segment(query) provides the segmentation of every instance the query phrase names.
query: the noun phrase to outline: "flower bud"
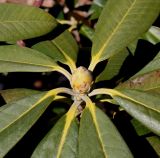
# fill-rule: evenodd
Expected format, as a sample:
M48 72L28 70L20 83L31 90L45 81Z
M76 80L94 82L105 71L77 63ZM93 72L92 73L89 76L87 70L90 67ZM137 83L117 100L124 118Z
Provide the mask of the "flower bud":
M72 74L71 81L71 86L75 92L83 94L84 93L86 93L90 91L93 81L93 78L91 72L84 67L83 66L79 66L81 67L78 67L74 73Z

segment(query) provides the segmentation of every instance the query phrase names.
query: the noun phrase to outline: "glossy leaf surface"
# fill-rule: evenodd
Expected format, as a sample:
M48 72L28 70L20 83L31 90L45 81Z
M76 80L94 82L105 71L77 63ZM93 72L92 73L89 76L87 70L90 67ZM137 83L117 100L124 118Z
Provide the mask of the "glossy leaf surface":
M38 50L38 51L43 53L51 58L56 62L58 61L65 62L66 62L66 60L64 56L53 43L52 41L44 41L40 42L32 46L33 49Z
M75 69L75 63L77 59L78 50L78 46L75 40L71 34L68 30L66 30L57 37L51 41L47 41L41 42L33 46L33 48L38 50L49 56L55 61L59 61L70 66L70 68Z
M28 89L22 88L16 88L14 89L0 90L0 93L7 104L8 103L13 102L28 96L33 95L39 93L40 93L40 91Z
M42 93L30 96L12 103L7 104L3 106L2 107L2 111L0 107L0 121L1 119L0 126L0 157L2 157L17 143L32 126L36 121L42 114L54 98L54 95L49 92L44 92L46 93Z
M159 14L160 2L159 0L146 0L148 1L140 0L108 0L99 18L98 22L96 26L95 37L93 41L92 54L92 61L90 66L90 70L93 70L96 64L100 61L102 61L109 58L115 54L120 52L123 49L131 42L137 38L145 32L151 25L155 20ZM139 27L140 22L144 24Z
M131 115L139 121L149 129L158 135L160 135L160 95L158 94L154 94L136 90L127 90L123 89L125 90L118 90L119 93L117 93L113 94L113 97L118 103L120 105Z
M4 3L6 4L0 4L0 41L14 41L18 40L31 38L35 37L40 36L47 33L57 26L57 23L55 19L50 15L44 11L36 7L27 6L23 5L10 4Z
M83 112L80 124L79 141L79 158L111 158L115 157L128 158L132 157L132 155L129 150L122 138L113 124L110 120L101 110L97 108L92 104L85 108L84 112Z
M11 45L9 46L0 46L0 72L42 72L53 71L57 65L52 59L45 55L35 50L33 50L29 48L16 46L15 45Z
M43 157L52 158L54 157L59 158L75 158L77 157L78 135L78 125L75 116L75 111L77 107L76 105L73 105L67 114L63 116L49 132L40 143L34 152L32 156L32 158L45 158Z

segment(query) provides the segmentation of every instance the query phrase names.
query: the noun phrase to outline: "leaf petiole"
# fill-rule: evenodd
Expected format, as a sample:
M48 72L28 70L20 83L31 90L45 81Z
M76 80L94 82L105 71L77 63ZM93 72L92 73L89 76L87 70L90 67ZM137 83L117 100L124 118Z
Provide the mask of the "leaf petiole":
M74 96L74 93L71 89L63 87L61 88L57 88L49 91L50 94L52 94L56 95L60 93L63 93L68 94Z

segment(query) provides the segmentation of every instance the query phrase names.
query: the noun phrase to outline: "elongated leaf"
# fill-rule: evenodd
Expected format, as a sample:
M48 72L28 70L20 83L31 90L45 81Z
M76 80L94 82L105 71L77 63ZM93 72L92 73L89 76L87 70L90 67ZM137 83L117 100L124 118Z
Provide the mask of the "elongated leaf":
M75 40L71 34L67 29L66 31L65 31L57 37L51 41L47 41L41 42L33 46L34 49L38 49L37 50L42 52L51 57L55 60L53 61L59 61L70 66L70 67L73 71L76 67L75 64L77 59L78 51L78 46Z
M155 133L159 135L160 135L160 95L158 94L153 94L141 91L135 90L118 90L119 93L113 95L113 98L131 115L143 124L149 129Z
M26 39L36 37L47 33L57 26L57 24L56 20L52 16L40 9L36 7L27 6L23 5L9 4L0 4L0 41L14 41L22 39Z
M131 122L131 123L133 126L135 130L138 135L138 136L142 136L150 133L152 132L138 121L136 119L132 119Z
M129 150L122 138L113 124L110 120L101 110L97 108L92 104L85 108L84 112L83 112L80 124L79 141L79 158L111 158L115 157L124 158L128 158L132 157L132 155Z
M21 71L30 72L40 72L53 71L57 65L52 59L41 53L35 50L30 49L30 48L15 46L16 45L13 45L9 46L0 46L0 72L23 72Z
M155 58L141 70L136 74L128 80L125 82L121 84L116 88L120 89L118 88L123 89L123 88L138 89L148 91L153 91L151 90L159 89L160 87L160 51Z
M34 152L32 156L32 158L54 158L52 157L59 158L76 158L77 156L78 130L78 126L77 122L75 118L75 113L77 106L75 105L73 105L67 114L62 117L50 131L40 143Z
M160 0L146 0L148 1L140 0L108 0L102 12L98 22L96 26L95 37L94 35L92 54L92 59L90 67L91 70L93 70L95 66L98 62L109 58L115 54L120 52L123 49L131 42L137 38L147 30L157 17L159 13L160 4ZM144 24L142 25L138 25L142 23Z
M13 102L28 96L35 94L40 93L40 91L28 89L22 88L15 88L17 89L13 89L1 90L0 93L7 104L8 103Z
M45 92L43 93L37 94L27 97L16 102L7 104L1 107L4 109L1 111L0 112L0 157L2 157L18 142L31 127L41 115L45 110L52 100L53 102L54 94L50 92Z
M32 48L39 51L40 52L41 52L50 57L56 62L58 61L65 62L65 58L64 56L53 43L52 41L43 41L41 42L36 44L32 46Z
M75 64L77 59L78 51L78 46L75 40L68 30L64 31L61 35L51 41L54 43L54 44L64 56L66 60L66 61L70 66L71 68L72 66L73 71L76 67Z
M126 58L129 54L126 48L125 50L124 50L120 53L116 54L109 59L107 64L105 68L101 74L96 78L97 83L98 81L109 80L111 79L117 75L118 75L118 74L123 63Z

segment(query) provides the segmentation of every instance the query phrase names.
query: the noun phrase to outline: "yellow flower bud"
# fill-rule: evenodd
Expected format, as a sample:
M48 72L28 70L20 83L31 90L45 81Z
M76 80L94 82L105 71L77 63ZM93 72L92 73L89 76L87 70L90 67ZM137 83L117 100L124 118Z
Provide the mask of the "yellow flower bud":
M93 78L91 72L84 67L83 66L79 66L81 67L78 67L74 73L72 74L71 81L71 86L75 92L83 94L84 93L85 93L89 92L93 82Z

